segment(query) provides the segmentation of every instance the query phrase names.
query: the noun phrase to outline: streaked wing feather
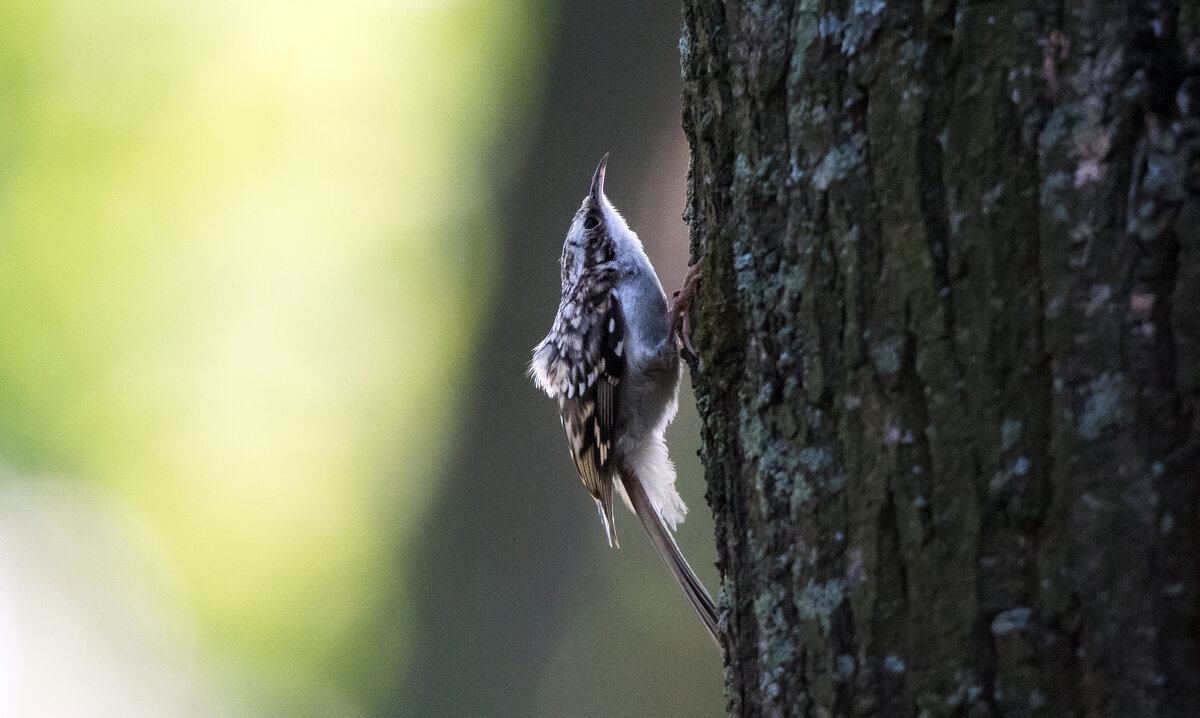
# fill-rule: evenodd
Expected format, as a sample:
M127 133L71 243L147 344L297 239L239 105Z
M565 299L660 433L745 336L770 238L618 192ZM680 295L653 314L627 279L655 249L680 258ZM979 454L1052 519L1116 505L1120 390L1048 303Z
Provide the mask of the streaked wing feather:
M613 522L613 484L615 476L615 458L613 454L618 415L618 386L626 368L622 348L624 325L618 300L614 293L610 291L584 298L577 310L590 314L579 323L588 328L579 347L580 357L566 357L571 366L581 368L569 378L572 383L558 393L561 417L573 460L585 486L596 501L610 544L616 544L616 534Z

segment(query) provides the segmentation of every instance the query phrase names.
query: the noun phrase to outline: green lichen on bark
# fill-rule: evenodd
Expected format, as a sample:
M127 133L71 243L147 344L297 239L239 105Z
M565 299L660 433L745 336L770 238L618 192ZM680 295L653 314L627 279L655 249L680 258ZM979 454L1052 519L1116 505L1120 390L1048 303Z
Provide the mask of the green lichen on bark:
M693 370L721 562L729 710L740 715L1188 715L1200 702L1196 631L1200 586L1193 556L1200 510L1200 427L1193 421L1200 385L1200 28L1194 3L885 2L881 0L687 1L683 39L684 123L692 149L688 210L694 254L705 262Z

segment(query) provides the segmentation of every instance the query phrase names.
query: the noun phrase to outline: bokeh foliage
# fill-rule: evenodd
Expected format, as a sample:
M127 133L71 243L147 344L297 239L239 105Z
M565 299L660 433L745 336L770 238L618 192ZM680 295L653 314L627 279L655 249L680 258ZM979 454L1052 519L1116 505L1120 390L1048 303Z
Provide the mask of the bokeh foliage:
M404 663L404 588L386 577L432 495L477 322L491 290L497 253L490 206L488 150L530 98L528 77L537 71L539 25L523 2L173 2L169 0L8 0L0 5L0 461L27 475L59 474L100 487L146 519L177 565L187 610L195 614L203 654L224 656L269 703L283 696L294 716L320 691L370 694Z

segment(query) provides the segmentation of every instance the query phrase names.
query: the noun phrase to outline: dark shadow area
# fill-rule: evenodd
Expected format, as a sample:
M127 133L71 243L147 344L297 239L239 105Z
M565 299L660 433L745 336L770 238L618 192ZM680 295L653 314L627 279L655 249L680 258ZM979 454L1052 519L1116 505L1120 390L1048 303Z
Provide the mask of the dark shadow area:
M626 188L638 188L651 173L664 112L678 118L680 82L678 50L680 15L675 4L628 1L611 3L567 2L560 6L541 106L534 111L523 135L500 147L492 161L511 182L501 196L498 215L504 220L502 274L493 309L485 321L468 396L446 397L470 407L449 462L447 479L418 541L418 555L411 557L414 628L413 659L406 676L397 677L397 691L384 714L420 716L533 716L547 661L572 609L582 610L610 591L603 571L600 526L572 467L553 403L535 389L525 375L531 348L548 330L559 298L558 259L565 230L588 185L594 164L606 151L611 153L610 175ZM617 525L630 542L646 543L633 517L623 510ZM663 573L662 589L676 612L689 610ZM707 514L703 500L691 498L693 514ZM706 579L713 574L709 565L697 565Z

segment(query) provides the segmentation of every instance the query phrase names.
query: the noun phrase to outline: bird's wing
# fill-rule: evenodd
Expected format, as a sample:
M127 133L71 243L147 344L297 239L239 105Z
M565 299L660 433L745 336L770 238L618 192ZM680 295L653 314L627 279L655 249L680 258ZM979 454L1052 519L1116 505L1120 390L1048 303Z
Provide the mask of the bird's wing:
M612 290L585 295L563 306L568 316L559 316L561 327L570 329L561 342L552 343L555 356L549 361L555 365L549 374L557 379L554 393L559 403L560 415L573 459L583 483L596 502L610 545L616 545L616 533L613 521L613 486L616 470L614 453L619 413L618 388L625 371L624 340L624 323L618 298Z

